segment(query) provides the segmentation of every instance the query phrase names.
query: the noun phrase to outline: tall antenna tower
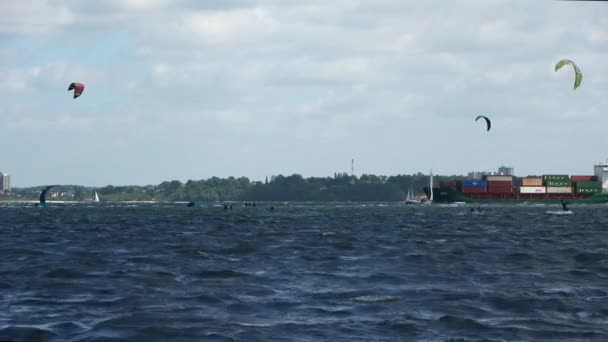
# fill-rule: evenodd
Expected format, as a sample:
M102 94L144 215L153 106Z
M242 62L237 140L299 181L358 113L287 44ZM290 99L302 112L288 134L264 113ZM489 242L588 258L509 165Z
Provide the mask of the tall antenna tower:
M354 176L355 175L354 168L354 159L352 159L351 162L351 176Z

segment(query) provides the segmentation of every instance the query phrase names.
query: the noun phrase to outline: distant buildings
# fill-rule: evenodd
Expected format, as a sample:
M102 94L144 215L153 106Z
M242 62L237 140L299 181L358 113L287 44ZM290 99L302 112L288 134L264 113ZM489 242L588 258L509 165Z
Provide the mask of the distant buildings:
M11 190L11 186L10 175L0 172L0 192L3 193L10 192Z
M480 179L484 176L489 175L498 175L513 176L514 174L514 167L500 166L497 172L491 171L477 171L469 172L467 175L468 178L475 179Z
M513 176L514 176L514 169L513 167L501 166L498 169L498 175Z

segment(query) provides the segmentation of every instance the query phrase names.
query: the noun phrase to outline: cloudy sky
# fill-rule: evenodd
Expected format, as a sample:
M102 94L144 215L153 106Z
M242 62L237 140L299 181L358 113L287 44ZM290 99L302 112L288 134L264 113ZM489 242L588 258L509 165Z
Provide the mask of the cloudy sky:
M518 175L549 173L590 174L594 163L608 158L608 3L602 2L475 0L451 1L355 0L170 0L62 1L24 0L0 1L0 170L13 176L13 187L47 184L78 184L96 186L111 184L157 184L164 180L204 179L213 176L246 176L257 181L274 174L298 173L307 176L324 176L349 171L351 158L355 159L355 173L408 174L431 169L440 174L461 174L474 170L495 170L499 164L513 165ZM585 75L581 87L574 91L572 67L553 72L555 63L563 57L576 61ZM87 84L84 94L75 101L66 88L74 80ZM474 118L481 113L491 117L494 126L489 133Z

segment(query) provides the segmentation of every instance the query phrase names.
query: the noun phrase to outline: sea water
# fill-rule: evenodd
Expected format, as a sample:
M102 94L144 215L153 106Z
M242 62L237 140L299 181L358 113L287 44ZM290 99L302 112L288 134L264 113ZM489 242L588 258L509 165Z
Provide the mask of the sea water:
M0 204L0 340L75 341L448 341L608 341L608 207L603 205L571 205L572 215L553 215L561 206L524 205L480 206L411 206L400 204L368 204L258 203L256 207L233 206L234 210L226 210L220 205L186 209L185 204L50 204L47 210L24 204Z

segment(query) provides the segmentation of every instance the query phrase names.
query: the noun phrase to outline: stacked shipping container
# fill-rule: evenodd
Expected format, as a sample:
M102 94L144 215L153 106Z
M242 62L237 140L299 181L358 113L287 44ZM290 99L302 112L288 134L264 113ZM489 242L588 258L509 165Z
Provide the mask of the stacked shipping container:
M487 188L488 182L484 180L463 180L460 185L460 189L462 193L483 193L487 192Z
M546 188L546 193L551 194L551 193L564 194L572 194L572 183L568 175L544 175L543 178Z
M597 176L591 175L575 175L571 176L571 182L590 181L598 181Z
M500 194L509 193L513 193L513 176L484 176L488 183L488 193Z
M570 179L568 175L543 175L543 179L545 182L549 180L555 180L559 181L562 180L568 180Z
M446 181L440 182L440 187L444 188L448 187L455 188L465 194L487 194L478 196L478 198L511 198L515 192L527 196L517 197L515 198L535 198L535 196L528 196L535 194L547 194L544 198L550 198L552 193L555 195L551 198L562 198L561 195L587 195L595 193L600 193L603 191L601 182L598 181L596 176L590 175L575 175L571 176L565 175L553 174L540 177L528 177L518 178L511 176L493 176L489 175L483 176L483 180L475 179L471 179L460 181ZM566 196L563 198L570 198Z
M513 176L498 176L490 175L487 175L483 176L483 179L487 181L513 181Z
M537 187L542 187L543 185L543 179L540 177L528 177L526 178L522 178L521 181L521 185L522 187L526 186Z
M574 175L570 177L572 185L571 185L573 189L576 194L587 194L599 192L602 192L602 187L601 183L597 181L597 177L593 175Z
M572 193L572 187L568 186L568 187L563 186L559 186L555 187L547 186L546 189L546 193L551 194L551 193L570 194Z
M569 180L548 180L544 183L548 187L570 187L572 186L572 182Z
M527 194L534 193L542 194L546 193L546 188L542 186L521 186L523 187L519 187L519 192L523 194Z
M481 180L463 180L462 182L462 186L465 187L486 187L487 185L487 181Z
M602 186L601 182L597 181L576 181L574 187L575 191L577 194L581 194L596 193L602 192Z
M520 182L521 186L519 188L519 192L524 194L537 193L543 194L546 193L546 189L543 185L543 177L527 177L521 179Z

